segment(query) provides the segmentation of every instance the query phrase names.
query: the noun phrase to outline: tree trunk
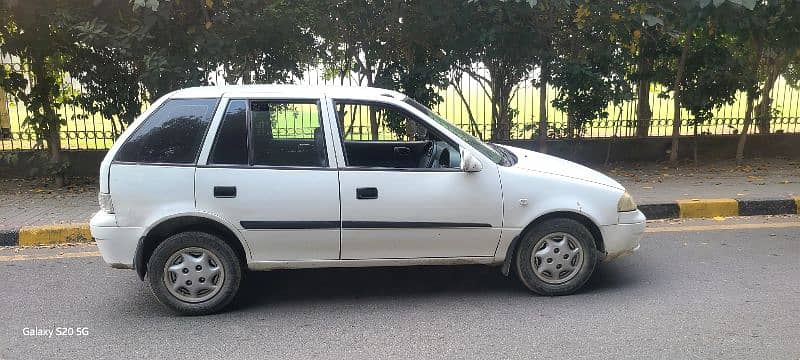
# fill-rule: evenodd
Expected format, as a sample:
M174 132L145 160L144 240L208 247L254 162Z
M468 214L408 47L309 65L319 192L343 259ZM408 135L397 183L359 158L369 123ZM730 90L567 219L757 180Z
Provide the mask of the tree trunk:
M375 141L379 140L379 128L377 112L376 108L370 105L369 110L369 116L370 128L371 140ZM367 72L367 86L372 87L374 82L370 72Z
M649 101L650 95L650 74L652 70L652 65L651 60L645 57L645 53L643 49L647 46L647 42L643 38L638 58L638 72L640 77L637 83L637 112L636 116L637 120L636 125L636 136L641 137L647 137L649 134L649 129L652 117L652 112Z
M493 130L491 138L493 140L508 140L510 137L510 125L509 110L510 106L508 96L509 98L509 92L500 79L493 79L492 89L493 115Z
M636 137L648 137L652 116L652 111L649 103L650 91L650 82L647 80L640 80L637 85L637 98L638 96L637 108Z
M549 81L549 67L544 63L541 67L539 94L539 123L538 127L539 139L539 151L543 153L547 153L547 142L546 142L548 134L547 101L547 85Z
M8 98L6 92L0 87L0 140L7 139L11 139L11 128L10 117L8 103Z
M483 133L476 121L474 115L466 98L463 93L463 90L459 82L461 75L459 74L457 79L452 80L453 87L460 99L467 112L469 122L473 132L473 135L478 136L482 141L484 140Z
M43 122L36 125L42 133L37 133L37 137L42 138L46 138L50 157L49 162L50 170L54 178L54 182L57 187L63 187L65 183L64 171L61 157L60 124L58 115L53 107L54 99L59 88L56 83L57 79L51 75L47 65L47 59L43 56L37 56L35 55L31 57L31 71L34 81L31 93L37 94L36 96L41 103L41 116L37 121Z
M686 39L684 43L676 74L673 90L673 103L674 110L672 138L670 158L669 157L670 163L674 165L678 159L678 145L680 133L681 121L681 104L680 100L681 92L681 85L683 81L686 63L691 45L694 35L694 25L686 31Z
M755 98L749 93L747 97L747 102L745 115L742 132L739 137L737 146L736 155L736 160L737 164L741 164L744 159L744 149L747 137L748 132L752 122L752 116Z
M744 148L746 143L747 137L753 118L754 103L756 99L757 94L748 92L745 116L742 131L738 140L736 154L736 160L737 164L741 164L744 159ZM753 59L751 59L754 73L758 75L760 68L762 53L761 41L756 37L751 37L752 48L755 49L753 55Z
M50 154L50 164L53 169L57 169L53 172L54 182L56 187L61 188L65 186L66 182L65 175L62 167L62 163L60 147L61 146L59 130L57 127L55 130L51 132L48 143Z
M760 133L765 134L770 133L771 107L772 100L770 94L779 75L778 65L772 64L767 67L766 80L761 95L761 100L755 108L755 118L757 127Z

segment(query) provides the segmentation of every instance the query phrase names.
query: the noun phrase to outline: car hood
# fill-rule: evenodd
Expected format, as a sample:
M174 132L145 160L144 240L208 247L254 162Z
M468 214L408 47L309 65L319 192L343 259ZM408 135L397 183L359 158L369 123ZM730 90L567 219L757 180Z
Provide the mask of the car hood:
M513 165L513 167L535 172L544 173L586 181L603 185L621 190L625 190L621 184L613 179L599 172L579 164L553 156L510 146L497 144L512 152L518 159L517 163Z

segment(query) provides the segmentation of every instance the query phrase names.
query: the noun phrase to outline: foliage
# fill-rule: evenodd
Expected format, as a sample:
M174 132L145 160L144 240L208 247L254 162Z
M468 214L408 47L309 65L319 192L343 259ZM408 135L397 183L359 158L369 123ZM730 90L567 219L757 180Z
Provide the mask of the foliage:
M329 78L355 77L360 84L402 91L430 107L441 101L440 89L457 84L465 73L478 83L491 102L492 140L509 139L517 114L511 105L518 83L529 80L540 88L540 99L545 99L548 84L559 90L552 104L569 115L565 136L578 137L587 122L608 117L607 106L634 99L634 88L657 83L671 87L674 104L693 113L696 124L709 120L714 109L731 102L738 91L746 91L759 131L770 131L759 120L771 113L769 91L781 73L790 84L800 85L800 2L791 0L461 0L445 2L418 0L272 0L141 0L119 1L73 0L2 0L0 7L0 48L24 63L22 68L0 68L0 87L25 103L30 112L26 122L48 146L57 148L51 155L57 165L58 130L65 119L55 110L66 103L120 122L119 130L137 116L145 103L177 88L210 84L210 74L222 75L228 83L284 83L300 77L309 66L324 63ZM400 134L409 131L402 119L373 117L370 123L374 137L380 125ZM81 92L64 85L68 76L83 84ZM539 127L546 134L546 111L541 110ZM641 102L647 103L649 92L638 92ZM675 124L678 131L682 121L677 110ZM486 68L486 72L475 71L476 65Z
M516 112L510 105L518 84L524 80L529 79L538 62L543 58L542 51L548 51L548 47L544 46L538 25L537 10L522 2L487 0L474 0L459 13L468 24L462 28L454 41L457 62L455 66L478 82L485 93L491 99L492 111L492 140L506 140L510 138L510 133ZM477 62L486 68L488 76L477 72L471 65Z
M633 98L631 82L627 75L634 58L633 52L625 44L630 42L632 34L626 26L620 14L626 10L623 2L611 1L591 1L576 6L571 17L562 23L561 35L556 38L555 45L557 60L553 66L552 83L560 90L552 105L568 113L568 136L573 137L578 135L585 124L594 119L608 118L607 105L611 103L616 105ZM601 14L611 13L610 22Z
M708 24L697 29L686 61L684 77L680 85L682 95L680 99L681 106L693 114L693 125L699 125L711 119L714 109L735 102L737 92L746 87L746 64L744 58L731 37L709 29L713 25ZM680 52L680 39L675 39L670 50L665 53L673 56L663 56L657 62L654 70L655 80L673 89L677 64L677 57ZM669 93L665 92L659 96L669 97Z

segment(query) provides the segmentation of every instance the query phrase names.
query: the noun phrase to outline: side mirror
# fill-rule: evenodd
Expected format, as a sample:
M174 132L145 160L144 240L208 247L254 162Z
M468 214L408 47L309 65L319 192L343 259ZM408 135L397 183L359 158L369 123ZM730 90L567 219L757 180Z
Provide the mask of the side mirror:
M480 161L470 152L466 150L462 149L460 152L461 161L460 164L460 169L465 172L477 172L481 171L483 167Z

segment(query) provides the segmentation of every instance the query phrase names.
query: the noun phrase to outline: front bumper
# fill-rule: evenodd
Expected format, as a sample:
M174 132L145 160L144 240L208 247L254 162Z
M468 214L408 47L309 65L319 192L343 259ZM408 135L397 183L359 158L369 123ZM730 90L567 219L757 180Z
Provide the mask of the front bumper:
M114 214L109 214L100 210L92 218L90 222L90 231L97 244L99 250L105 262L116 268L133 268L134 258L139 239L141 236L142 228L134 227L120 227L116 225L116 218Z
M601 227L606 255L603 261L609 261L619 257L631 254L640 248L639 243L645 229L645 225L646 217L638 210L630 212L620 213L618 224L606 225Z

